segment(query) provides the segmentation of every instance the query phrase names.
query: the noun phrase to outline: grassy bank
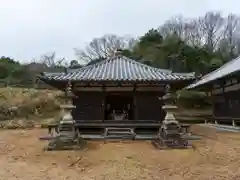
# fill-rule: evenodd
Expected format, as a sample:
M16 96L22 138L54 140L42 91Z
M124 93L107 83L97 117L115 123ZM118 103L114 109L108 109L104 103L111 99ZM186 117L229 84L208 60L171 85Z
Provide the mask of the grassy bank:
M27 89L23 88L0 88L0 126L4 124L5 126L11 122L14 124L14 122L19 122L15 124L27 124L30 126L36 122L36 121L40 121L47 118L51 118L55 117L58 113L60 109L59 108L59 103L57 97L62 93L58 91L46 90Z

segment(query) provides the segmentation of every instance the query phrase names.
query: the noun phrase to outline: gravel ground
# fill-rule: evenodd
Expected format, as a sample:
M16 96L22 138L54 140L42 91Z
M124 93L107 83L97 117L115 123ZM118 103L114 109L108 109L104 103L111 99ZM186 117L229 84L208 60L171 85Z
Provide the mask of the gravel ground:
M236 180L240 179L240 133L218 132L211 128L200 127L196 126L191 130L204 136L202 140L194 141L196 149L186 150L156 150L149 141L116 143L88 142L86 151L75 151L45 152L41 149L47 144L38 140L39 137L47 133L47 131L38 129L32 130L8 130L0 131L0 180L48 180L52 179L65 180L90 180L94 179L99 180L143 180L167 179L176 180L217 180L232 179Z

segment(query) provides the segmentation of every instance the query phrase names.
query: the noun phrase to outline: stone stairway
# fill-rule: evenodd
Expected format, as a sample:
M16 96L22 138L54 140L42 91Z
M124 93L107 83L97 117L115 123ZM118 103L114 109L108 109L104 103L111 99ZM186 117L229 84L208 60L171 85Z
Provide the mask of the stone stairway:
M134 140L136 135L133 128L119 128L107 127L109 128L105 128L104 137L105 140Z

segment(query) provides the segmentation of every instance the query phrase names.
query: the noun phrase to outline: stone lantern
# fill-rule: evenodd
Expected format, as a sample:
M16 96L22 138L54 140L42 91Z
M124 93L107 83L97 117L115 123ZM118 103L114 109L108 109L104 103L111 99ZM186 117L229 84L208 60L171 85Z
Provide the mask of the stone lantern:
M72 86L70 81L69 83L68 81L67 86L65 90L65 95L60 98L63 98L64 100L64 104L61 104L60 107L62 110L62 117L60 121L60 125L72 125L76 122L75 121L72 116L72 109L76 108L75 107L73 104L72 99L75 98L75 97L72 92Z
M165 87L165 91L166 93L163 97L159 98L164 102L164 106L162 107L163 109L166 113L166 115L164 119L164 123L167 122L165 123L172 121L170 122L175 122L177 123L176 119L174 115L174 114L178 109L174 102L175 102L175 97L173 97L172 93L170 91L171 88L170 85L166 85Z

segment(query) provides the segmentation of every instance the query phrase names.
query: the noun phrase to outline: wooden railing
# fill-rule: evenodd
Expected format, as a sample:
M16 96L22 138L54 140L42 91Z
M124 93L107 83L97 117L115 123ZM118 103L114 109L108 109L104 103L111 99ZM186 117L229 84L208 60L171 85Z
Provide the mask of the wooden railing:
M240 125L240 118L228 117L217 117L213 116L211 117L207 117L205 121L205 123L212 123L217 124L230 125L235 126L233 127Z

